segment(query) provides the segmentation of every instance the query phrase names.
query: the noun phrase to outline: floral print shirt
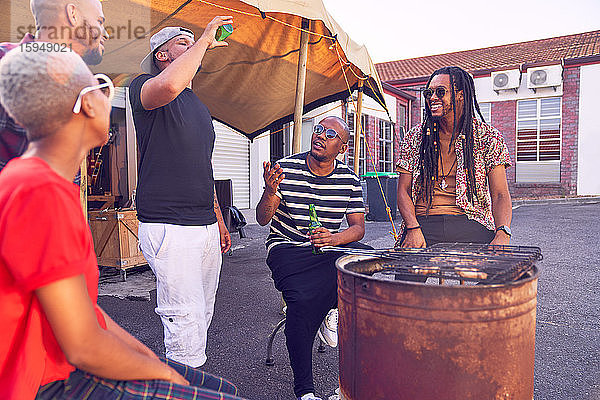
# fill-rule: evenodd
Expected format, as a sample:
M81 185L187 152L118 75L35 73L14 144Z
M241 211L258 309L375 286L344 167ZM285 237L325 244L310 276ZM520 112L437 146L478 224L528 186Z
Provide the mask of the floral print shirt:
M489 125L474 118L473 122L475 175L476 187L475 194L478 200L473 203L468 201L467 192L467 178L463 158L463 142L459 139L454 141L457 158L456 187L456 205L464 211L467 217L480 223L490 230L495 230L495 226L491 206L491 197L487 177L488 173L495 167L499 165L511 166L510 156L502 135L498 130ZM421 123L410 130L406 135L400 147L400 156L396 166L412 173L412 186L411 190L413 202L415 202L419 191L419 185L418 178L420 174L419 161L419 153L422 140Z

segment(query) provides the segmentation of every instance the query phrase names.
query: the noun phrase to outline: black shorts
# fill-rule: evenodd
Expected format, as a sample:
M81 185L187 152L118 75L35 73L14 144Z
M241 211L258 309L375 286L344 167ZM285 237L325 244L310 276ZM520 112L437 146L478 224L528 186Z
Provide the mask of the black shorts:
M462 243L479 243L486 244L491 242L495 236L495 232L486 228L486 227L476 221L468 219L466 215L432 215L430 216L417 216L417 220L420 226L428 247L438 243L451 243L455 242ZM425 282L427 277L416 276L411 274L404 275L398 274L394 279L421 282ZM407 231L404 230L400 243L403 242Z
M420 226L428 247L438 243L450 242L467 243L480 243L485 244L491 242L495 236L495 232L487 228L478 222L467 218L467 215L431 215L429 216L417 216L417 220ZM402 242L406 234L406 229L402 236Z

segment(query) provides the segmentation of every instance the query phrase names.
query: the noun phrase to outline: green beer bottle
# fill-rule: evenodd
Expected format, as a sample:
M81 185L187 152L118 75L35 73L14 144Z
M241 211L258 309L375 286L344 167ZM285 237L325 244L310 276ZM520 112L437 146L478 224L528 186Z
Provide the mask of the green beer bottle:
M312 235L313 231L317 228L322 226L317 217L315 208L314 204L309 204L309 214L310 222L308 227L308 231L309 235ZM322 251L317 248L313 245L312 250L313 254L322 254Z
M231 24L226 24L218 27L215 35L215 39L218 41L222 41L224 40L233 33L233 25Z

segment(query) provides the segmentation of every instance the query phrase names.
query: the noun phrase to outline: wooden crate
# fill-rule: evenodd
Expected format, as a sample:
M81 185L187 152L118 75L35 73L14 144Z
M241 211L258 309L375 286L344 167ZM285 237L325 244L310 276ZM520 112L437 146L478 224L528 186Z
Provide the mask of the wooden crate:
M135 210L118 211L114 210L109 210L105 211L89 211L89 221L94 243L94 246L97 257L98 265L115 267L122 271L122 278L126 277L125 273L126 269L137 266L148 264L138 247L138 224L137 215Z

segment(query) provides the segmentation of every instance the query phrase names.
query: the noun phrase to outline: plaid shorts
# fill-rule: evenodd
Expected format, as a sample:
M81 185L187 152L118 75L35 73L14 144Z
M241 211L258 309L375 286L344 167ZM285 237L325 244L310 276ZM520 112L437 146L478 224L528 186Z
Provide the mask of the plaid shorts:
M100 378L80 370L74 371L66 380L53 382L41 387L35 399L43 400L58 399L68 400L73 399L97 400L113 399L132 400L153 399L174 400L178 399L187 400L229 400L242 399L237 396L238 390L232 383L224 379L167 359L166 362L190 382L190 387L157 380L118 381Z

